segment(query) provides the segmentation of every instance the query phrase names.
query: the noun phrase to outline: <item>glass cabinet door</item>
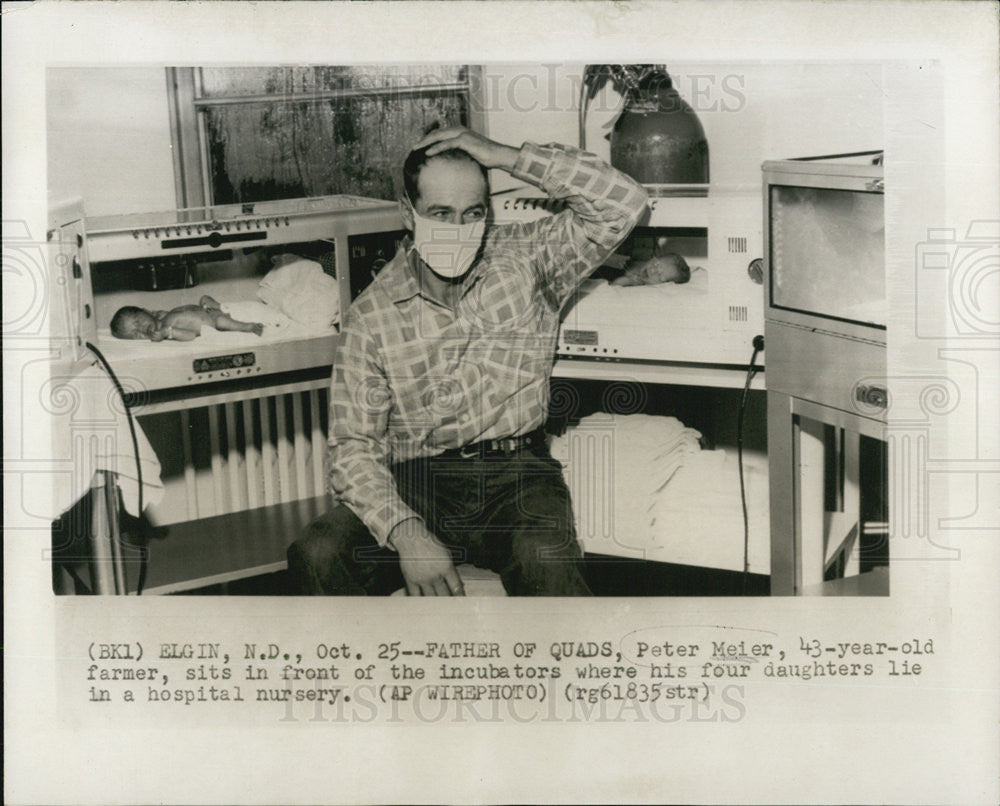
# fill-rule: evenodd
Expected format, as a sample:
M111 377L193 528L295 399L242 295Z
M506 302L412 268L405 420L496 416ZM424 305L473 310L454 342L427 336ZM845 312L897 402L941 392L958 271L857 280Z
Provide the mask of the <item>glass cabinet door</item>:
M886 321L884 254L884 198L882 193L837 189L774 185L770 189L770 305L780 309L884 328Z

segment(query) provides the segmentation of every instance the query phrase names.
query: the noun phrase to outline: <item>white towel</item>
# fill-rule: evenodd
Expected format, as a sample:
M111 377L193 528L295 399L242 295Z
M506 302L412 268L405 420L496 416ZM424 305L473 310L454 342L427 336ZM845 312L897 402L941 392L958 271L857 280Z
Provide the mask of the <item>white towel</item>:
M686 427L676 418L638 414L618 415L599 413L585 418L563 436L554 438L550 447L552 455L563 465L565 478L572 497L578 534L588 550L611 554L639 552L650 543L650 533L655 517L654 504L677 472L691 456L699 453L699 431Z
M650 552L667 554L672 562L738 570L742 569L744 528L739 488L738 456L735 449L720 449L691 455L653 503ZM744 450L744 474L749 526L749 560L751 570L756 573L770 573L768 468L766 455Z
M571 494L578 537L587 552L739 571L743 566L743 524L739 490L738 462L735 449L700 451L699 434L674 418L643 415L615 415L600 413L586 418L550 443L551 455L562 463L564 475ZM744 461L750 536L749 557L752 572L769 574L769 524L767 455L745 450Z
M324 272L321 265L314 261L301 259L291 261L271 270L260 283L257 294L261 300L278 309L297 322L312 327L329 327L339 321L339 294L336 280Z
M46 392L48 400L43 402L51 413L52 436L51 453L53 489L51 516L53 520L66 511L89 491L96 471L103 470L115 473L125 510L138 517L138 481L133 444L123 404L110 378L101 367L93 365L71 379L53 380ZM161 501L164 492L159 461L137 420L135 424L143 482L143 508Z

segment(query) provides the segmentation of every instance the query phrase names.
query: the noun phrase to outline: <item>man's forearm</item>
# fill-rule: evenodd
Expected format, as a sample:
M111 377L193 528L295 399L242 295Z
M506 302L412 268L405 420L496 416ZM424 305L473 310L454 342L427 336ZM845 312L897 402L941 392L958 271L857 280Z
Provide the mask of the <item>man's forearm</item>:
M395 480L388 468L373 455L360 448L355 449L335 442L331 447L329 487L337 501L349 507L365 525L380 545L385 545L390 535L398 525L408 520L419 519L419 515L405 503L399 495Z
M498 144L501 150L500 164L496 167L508 173L512 172L517 161L520 152L520 148L516 148L511 146Z
M542 145L526 142L519 151L512 172L515 177L535 185L554 198L563 199L578 218L619 231L624 228L627 233L644 212L649 196L641 184L594 155L571 147L556 144Z

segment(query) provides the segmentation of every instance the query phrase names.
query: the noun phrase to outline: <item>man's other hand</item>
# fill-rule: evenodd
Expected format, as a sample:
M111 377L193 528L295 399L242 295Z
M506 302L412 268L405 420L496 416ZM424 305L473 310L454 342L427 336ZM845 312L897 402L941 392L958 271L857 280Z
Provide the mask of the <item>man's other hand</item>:
M513 169L518 155L518 149L498 143L463 127L451 127L432 131L414 146L414 150L426 147L428 158L448 149L461 149L486 168L499 168L509 172Z
M419 519L412 518L398 524L391 532L389 540L398 553L407 591L410 596L465 596L464 586L453 565L449 551L434 536Z

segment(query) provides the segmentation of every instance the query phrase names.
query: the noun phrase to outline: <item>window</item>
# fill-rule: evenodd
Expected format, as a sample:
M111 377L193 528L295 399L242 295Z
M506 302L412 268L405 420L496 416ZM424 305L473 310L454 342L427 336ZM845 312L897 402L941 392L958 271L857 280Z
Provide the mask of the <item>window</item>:
M444 126L464 125L482 132L482 117L475 91L481 84L477 68L458 65L383 66L223 67L168 68L176 179L180 204L186 207L345 193L395 200L401 192L400 166L409 148L434 121Z

